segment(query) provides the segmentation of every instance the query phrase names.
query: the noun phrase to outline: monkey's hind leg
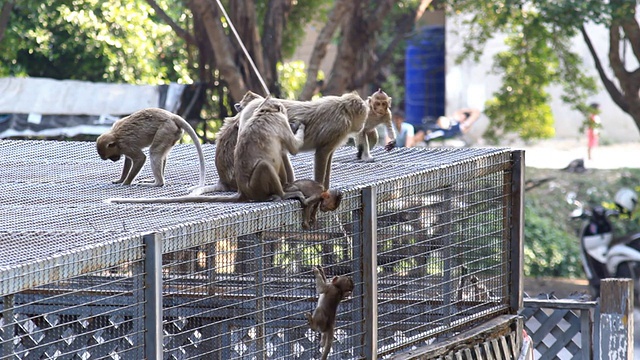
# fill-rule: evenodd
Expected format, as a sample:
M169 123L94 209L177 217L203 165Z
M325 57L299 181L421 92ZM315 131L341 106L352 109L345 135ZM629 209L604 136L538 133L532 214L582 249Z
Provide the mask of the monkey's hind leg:
M334 335L332 330L322 333L321 340L321 344L323 347L323 351L321 359L326 360L331 350Z

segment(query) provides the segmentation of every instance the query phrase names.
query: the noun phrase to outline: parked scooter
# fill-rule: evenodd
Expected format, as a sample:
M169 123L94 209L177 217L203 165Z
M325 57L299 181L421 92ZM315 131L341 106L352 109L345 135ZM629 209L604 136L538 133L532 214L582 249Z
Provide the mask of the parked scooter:
M580 202L570 196L566 199L578 207L572 212L571 217L585 220L579 232L582 265L588 279L592 294L597 298L600 294L600 285L601 279L614 277L619 278L631 278L634 282L634 301L637 308L640 304L640 233L626 235L619 238L614 238L612 226L609 220L609 216L617 216L622 213L629 214L633 211L639 198L634 190L627 188L622 188L615 195L614 199L617 209L613 210L605 208L599 205L593 206L585 206Z

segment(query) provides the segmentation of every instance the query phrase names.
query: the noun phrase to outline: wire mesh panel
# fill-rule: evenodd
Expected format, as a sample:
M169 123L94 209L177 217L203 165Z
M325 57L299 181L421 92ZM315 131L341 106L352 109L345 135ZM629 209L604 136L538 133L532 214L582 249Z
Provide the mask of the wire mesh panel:
M165 234L165 244L178 245L184 241L186 231L193 240L184 249L165 252L163 258L164 346L165 358L182 359L203 358L211 359L286 358L313 359L320 356L320 335L310 329L304 314L312 312L318 299L312 267L318 266L323 268L329 280L335 275L347 275L353 278L358 288L361 284L360 262L355 249L361 238L354 230L359 219L359 192L346 191L338 212L319 213L317 229L302 230L299 206L282 205L277 209L248 211L241 216L221 222L213 222L191 229ZM355 290L353 296L339 306L335 339L332 353L339 358L361 358L360 339L362 335L362 293Z
M505 172L511 166L508 158L485 159L482 165L468 163L456 168L455 172L438 174L429 171L395 180L378 192L377 226L378 274L378 335L380 355L392 353L404 348L420 345L437 337L444 338L455 334L484 318L507 312L509 308L506 271L510 260L507 228L509 193L504 191L511 186Z
M357 359L388 355L454 334L484 319L513 310L509 292L515 288L511 262L517 264L512 251L520 244L511 236L512 198L511 180L512 153L506 149L395 149L389 152L374 148L375 163L356 162L354 147L341 147L333 156L331 183L344 194L340 207L334 212L320 213L316 227L302 230L300 205L295 200L269 203L141 204L110 204L103 201L112 197L184 196L197 181L197 159L192 145L177 145L169 156L164 187L156 188L111 184L121 168L98 158L93 143L0 141L0 295L3 299L0 332L3 358L92 358L134 359L162 352L165 359L264 359L287 358L312 359L320 357L320 336L310 329L304 314L314 311L318 298L312 268L320 265L329 277L346 274L354 279L354 294L339 305L331 359ZM303 153L291 158L298 179L313 178L313 154ZM203 145L208 169L213 169L215 146ZM209 171L206 183L215 183L218 179ZM148 165L139 176L151 177Z
M67 257L66 273L58 273L59 280L44 284L3 296L0 305L0 359L122 359L142 357L144 348L143 333L143 308L144 298L142 292L144 285L140 245L138 238L124 241L112 247L106 246L99 252L80 251ZM37 267L51 274L60 269L45 260L12 281L30 280L32 284L38 280ZM74 274L68 269L83 269ZM114 265L102 268L96 264Z

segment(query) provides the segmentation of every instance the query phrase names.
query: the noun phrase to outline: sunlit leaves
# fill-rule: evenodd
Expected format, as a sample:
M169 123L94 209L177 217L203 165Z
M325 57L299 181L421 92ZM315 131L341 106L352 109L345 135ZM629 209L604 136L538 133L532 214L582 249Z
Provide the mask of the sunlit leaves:
M554 119L549 106L548 87L558 84L564 91L560 98L574 109L584 109L586 99L596 91L596 80L585 75L581 59L571 49L571 41L585 21L601 22L606 20L609 9L599 0L536 1L514 0L493 1L465 0L453 0L448 3L452 10L470 14L462 22L470 31L464 38L463 52L458 60L469 58L478 60L484 49L484 44L498 33L506 35L505 44L508 49L495 55L492 71L502 77L503 85L487 103L485 112L491 121L485 137L495 140L506 134L512 133L528 140L554 137Z
M98 81L109 81L152 84L179 81L191 82L186 61L184 46L170 27L161 21L154 21L154 10L143 0L85 0L81 1L51 0L44 3L25 1L16 3L3 45L9 50L0 55L4 61L0 62L0 75L25 75ZM164 7L167 1L159 1Z

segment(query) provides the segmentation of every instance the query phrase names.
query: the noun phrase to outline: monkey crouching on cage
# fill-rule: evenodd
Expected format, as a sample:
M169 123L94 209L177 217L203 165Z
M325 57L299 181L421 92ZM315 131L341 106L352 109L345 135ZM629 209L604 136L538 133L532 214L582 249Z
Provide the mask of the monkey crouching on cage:
M326 360L329 354L333 342L337 311L338 306L341 301L352 294L354 287L354 283L351 277L345 276L336 276L328 283L324 272L322 268L319 266L312 269L316 280L316 289L319 296L318 303L313 313L305 313L310 328L321 333L321 345L323 349L321 360Z

